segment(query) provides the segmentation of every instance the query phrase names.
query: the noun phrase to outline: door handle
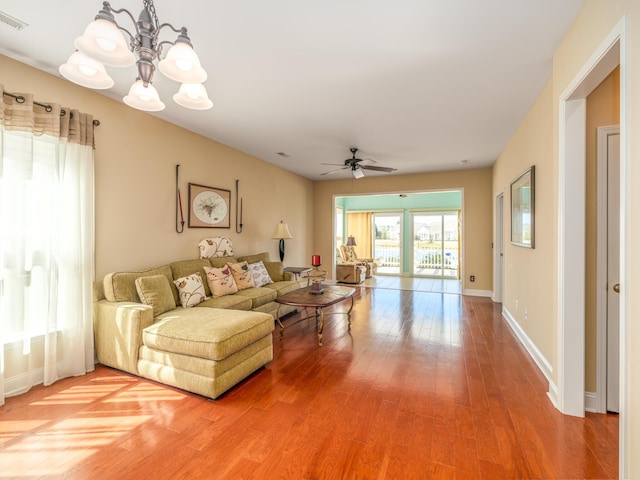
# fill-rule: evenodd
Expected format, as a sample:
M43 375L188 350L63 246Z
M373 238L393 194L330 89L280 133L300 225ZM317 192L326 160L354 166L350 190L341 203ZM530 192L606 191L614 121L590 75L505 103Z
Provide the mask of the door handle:
M613 285L613 288L612 286L614 292L619 293L620 291L620 285L621 284L617 283Z

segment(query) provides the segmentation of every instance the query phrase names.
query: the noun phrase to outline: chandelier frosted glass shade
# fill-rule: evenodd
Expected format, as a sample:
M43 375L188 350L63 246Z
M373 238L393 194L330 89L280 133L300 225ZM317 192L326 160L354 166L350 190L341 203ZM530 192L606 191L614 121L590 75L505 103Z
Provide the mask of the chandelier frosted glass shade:
M74 44L77 50L59 70L62 76L75 83L85 87L97 89L109 89L115 84L103 66L129 67L135 64L137 68L135 82L123 100L129 106L146 111L155 112L165 109L165 104L160 100L157 90L152 86L154 74L157 68L168 78L183 84L178 93L173 96L175 102L184 107L197 110L211 109L212 104L202 83L208 78L193 48L186 27L178 29L169 23L159 21L152 0L143 0L143 8L137 20L127 9L114 9L108 1L103 1L103 5L94 20L85 29L83 35L75 39ZM133 24L133 28L120 26L113 15L126 14ZM160 39L160 32L170 30L178 34L173 41ZM160 59L167 47L165 58Z
M205 110L212 107L212 102L208 97L205 87L200 84L183 83L181 86L178 93L173 96L173 100L178 104L184 107L197 110Z
M76 48L89 56L106 65L120 67L125 67L134 65L136 61L136 57L130 49L125 38L115 23L102 19L96 19L88 25L82 36L76 38L74 44Z
M106 89L110 88L114 85L114 81L106 72L104 65L81 52L75 51L69 58L66 63L59 67L60 73L66 78L82 86L95 89Z
M124 103L136 109L147 111L160 111L165 108L165 104L160 99L157 91L153 85L149 84L145 87L141 80L137 80L132 86L129 91L129 94L123 98Z
M169 50L165 58L159 62L158 66L160 70L164 75L173 80L178 82L196 84L206 81L207 77L205 70L201 67L199 59L192 47L188 44L183 42L176 42Z

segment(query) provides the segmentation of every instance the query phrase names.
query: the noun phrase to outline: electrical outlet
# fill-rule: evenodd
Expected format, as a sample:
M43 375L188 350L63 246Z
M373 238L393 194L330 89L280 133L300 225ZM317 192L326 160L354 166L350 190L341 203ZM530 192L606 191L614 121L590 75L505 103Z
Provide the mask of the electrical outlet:
M470 277L470 282L475 282L475 277L476 276L472 275Z
M519 307L519 300L516 299L515 304L516 311L518 311Z
M528 310L526 307L524 310L524 314L525 320L528 320Z

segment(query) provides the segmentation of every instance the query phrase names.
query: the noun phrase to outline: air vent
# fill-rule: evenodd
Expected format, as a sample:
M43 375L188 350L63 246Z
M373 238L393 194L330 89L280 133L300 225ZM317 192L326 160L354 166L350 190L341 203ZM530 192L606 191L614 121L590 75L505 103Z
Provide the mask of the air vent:
M24 28L29 26L28 24L1 11L0 12L0 22L4 23L17 30L21 30Z

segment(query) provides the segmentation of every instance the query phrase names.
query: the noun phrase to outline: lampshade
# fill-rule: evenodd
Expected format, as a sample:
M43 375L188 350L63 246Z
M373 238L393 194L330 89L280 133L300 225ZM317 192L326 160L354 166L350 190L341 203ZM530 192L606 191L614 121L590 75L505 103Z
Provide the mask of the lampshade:
M132 86L129 91L129 94L122 99L128 105L135 108L146 111L160 111L165 108L165 104L160 100L156 89L150 84L146 88L141 80L137 80Z
M361 168L353 168L352 171L354 178L358 179L363 177L365 176Z
M97 89L108 89L114 85L114 81L107 73L103 64L79 51L75 51L69 58L66 63L60 66L59 70L62 75L76 83L85 87Z
M183 83L180 88L178 93L173 96L174 101L180 105L189 108L197 110L205 110L211 108L213 104L211 100L208 97L205 87L201 84Z
M347 242L346 245L349 246L355 246L357 245L354 236L348 236Z
M125 38L114 21L98 18L89 24L86 28L83 35L76 38L74 44L76 48L91 57L107 65L119 67L124 67L133 65L136 60L135 55L130 50Z
M165 58L159 62L158 66L161 72L169 78L178 82L187 83L202 83L207 79L207 75L204 69L202 69L198 56L189 44L181 41L177 41L169 50Z
M293 238L290 232L289 231L288 226L285 222L281 221L280 223L276 225L276 227L272 236L273 239L291 239Z

